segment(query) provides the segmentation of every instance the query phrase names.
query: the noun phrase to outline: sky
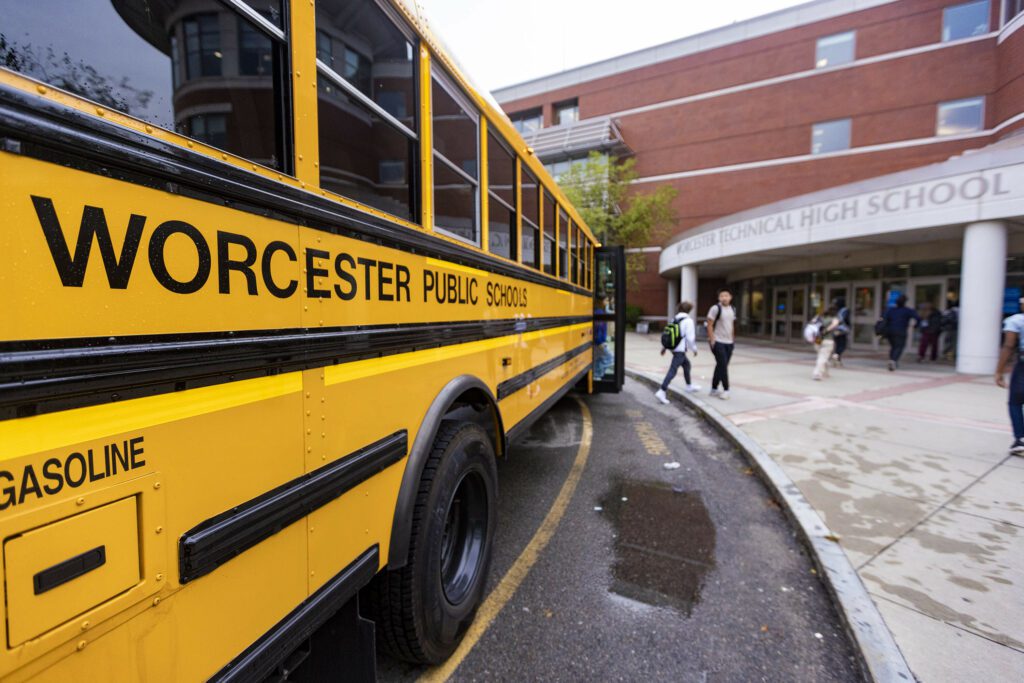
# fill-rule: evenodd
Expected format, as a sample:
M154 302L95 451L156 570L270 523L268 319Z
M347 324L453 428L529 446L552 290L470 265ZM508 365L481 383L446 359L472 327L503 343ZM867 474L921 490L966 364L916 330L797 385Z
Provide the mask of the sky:
M588 0L518 0L511 2L496 0L418 0L431 24L480 89L492 90L688 36L802 3L806 0Z

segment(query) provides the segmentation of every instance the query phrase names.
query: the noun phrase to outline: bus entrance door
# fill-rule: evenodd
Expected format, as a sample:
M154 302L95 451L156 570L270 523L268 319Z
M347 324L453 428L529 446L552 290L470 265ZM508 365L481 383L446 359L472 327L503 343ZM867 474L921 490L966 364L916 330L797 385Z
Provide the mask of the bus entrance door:
M594 392L619 393L624 383L625 340L625 284L626 276L624 247L599 247L595 253L594 347Z

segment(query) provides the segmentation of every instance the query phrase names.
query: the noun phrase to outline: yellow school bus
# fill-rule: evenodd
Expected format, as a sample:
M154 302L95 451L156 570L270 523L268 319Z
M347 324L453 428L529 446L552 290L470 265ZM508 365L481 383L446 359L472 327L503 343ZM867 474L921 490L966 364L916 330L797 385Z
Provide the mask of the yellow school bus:
M320 680L373 678L375 645L412 662L437 663L454 651L481 599L494 540L497 459L546 410L571 388L616 390L621 384L621 253L599 252L593 235L500 111L473 88L434 38L414 5L378 0L0 0L0 402L1 678L5 680Z

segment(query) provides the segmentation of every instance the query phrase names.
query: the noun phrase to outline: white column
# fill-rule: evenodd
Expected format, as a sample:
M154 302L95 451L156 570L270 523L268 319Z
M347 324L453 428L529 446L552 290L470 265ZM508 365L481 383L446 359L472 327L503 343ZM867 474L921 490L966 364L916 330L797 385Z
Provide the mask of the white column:
M958 372L969 374L993 374L998 358L1006 272L1007 242L1007 228L1005 223L993 221L974 223L967 226L964 235L960 289L958 341L956 366Z
M669 320L673 319L676 313L678 304L680 300L679 296L680 286L679 282L674 278L667 281L667 316Z
M697 266L683 266L681 270L680 279L680 301L690 301L696 310L698 304L697 300L698 290L698 270Z

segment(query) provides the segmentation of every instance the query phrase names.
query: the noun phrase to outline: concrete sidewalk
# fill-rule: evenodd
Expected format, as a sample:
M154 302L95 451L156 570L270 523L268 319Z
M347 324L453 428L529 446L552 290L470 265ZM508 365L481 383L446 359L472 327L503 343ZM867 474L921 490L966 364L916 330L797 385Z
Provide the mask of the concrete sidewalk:
M740 341L730 367L731 400L711 403L764 448L787 473L830 528L841 537L841 545L872 596L916 676L923 681L1024 681L1024 458L1006 455L1012 439L1006 409L1006 394L988 377L957 376L949 365L915 364L913 356L905 356L902 370L888 373L881 354L849 354L845 367L831 370L831 378L818 383L810 379L815 357L810 345L773 346ZM625 359L629 368L660 381L668 366L669 356L660 357L659 336L628 334ZM704 342L695 361L694 379L707 397L714 361ZM681 371L673 386L683 388Z

